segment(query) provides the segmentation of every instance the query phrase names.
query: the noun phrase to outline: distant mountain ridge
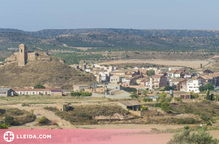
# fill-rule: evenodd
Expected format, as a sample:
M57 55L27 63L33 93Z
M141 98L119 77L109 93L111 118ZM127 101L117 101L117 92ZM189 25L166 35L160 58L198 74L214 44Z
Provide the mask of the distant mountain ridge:
M105 28L100 28L80 29L49 29L41 30L33 32L26 31L15 29L10 29L0 28L0 33L4 32L5 33L9 32L18 33L24 33L31 36L40 37L51 37L68 34L71 35L71 34L76 35L74 34L91 33L95 33L99 32L104 33L111 33L126 34L142 36L174 36L193 37L218 37L219 35L219 30L168 30L156 29L152 30L148 29L125 29Z
M110 29L98 28L96 29L50 29L33 32L24 31L15 29L0 29L0 50L5 51L9 48L16 48L21 43L27 44L25 45L32 50L38 50L49 51L53 50L64 51L83 51L76 47L87 47L92 48L86 51L143 51L194 51L198 50L219 51L219 30L149 30L127 29Z

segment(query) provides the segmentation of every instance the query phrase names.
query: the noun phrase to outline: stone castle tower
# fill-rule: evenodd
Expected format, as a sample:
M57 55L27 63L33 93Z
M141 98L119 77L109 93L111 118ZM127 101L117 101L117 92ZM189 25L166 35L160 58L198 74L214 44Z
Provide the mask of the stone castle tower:
M28 53L28 49L27 48L24 44L20 44L19 46L18 59L17 57L18 65L19 66L25 66L27 62Z

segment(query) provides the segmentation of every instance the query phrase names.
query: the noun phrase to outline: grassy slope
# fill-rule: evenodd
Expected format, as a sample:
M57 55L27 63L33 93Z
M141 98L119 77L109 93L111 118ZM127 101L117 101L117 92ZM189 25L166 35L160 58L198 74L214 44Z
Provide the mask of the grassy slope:
M36 84L43 84L48 85L52 87L57 87L67 89L71 89L73 84L76 83L90 83L95 81L95 79L92 75L88 74L85 74L77 70L59 62L58 59L57 59L50 62L46 61L29 62L26 66L22 67L17 66L17 64L13 64L7 65L3 67L0 67L0 86L11 87L18 87L33 86Z

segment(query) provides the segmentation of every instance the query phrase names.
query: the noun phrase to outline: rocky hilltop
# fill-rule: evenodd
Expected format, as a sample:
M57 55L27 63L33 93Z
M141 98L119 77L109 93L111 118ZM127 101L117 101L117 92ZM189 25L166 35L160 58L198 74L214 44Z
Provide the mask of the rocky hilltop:
M53 88L72 89L73 84L77 83L80 84L85 83L89 84L90 83L95 82L95 78L93 75L84 73L71 67L66 64L59 58L55 58L48 55L44 55L37 57L37 60L33 61L28 61L28 63L24 66L19 66L16 62L16 53L9 58L6 59L6 63L7 62L4 66L0 66L0 87L7 87L18 88L32 87L37 84L42 84L49 88Z

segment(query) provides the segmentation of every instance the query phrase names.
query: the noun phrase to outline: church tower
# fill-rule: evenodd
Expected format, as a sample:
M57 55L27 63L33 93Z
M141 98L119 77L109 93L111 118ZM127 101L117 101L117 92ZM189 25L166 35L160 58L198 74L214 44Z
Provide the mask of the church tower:
M27 48L24 44L20 44L19 46L18 59L18 66L25 66L27 62L27 56L28 52Z

